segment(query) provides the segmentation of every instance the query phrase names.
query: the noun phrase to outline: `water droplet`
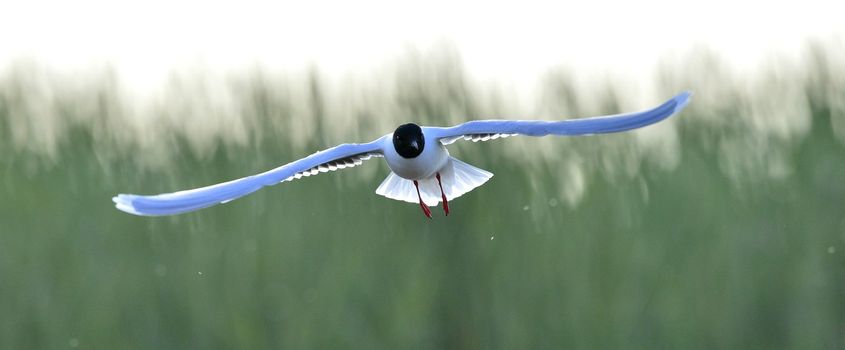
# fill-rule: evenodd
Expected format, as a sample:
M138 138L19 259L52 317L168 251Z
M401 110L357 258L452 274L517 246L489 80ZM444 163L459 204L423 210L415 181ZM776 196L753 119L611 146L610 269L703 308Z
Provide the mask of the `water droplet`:
M491 236L490 238L491 242L494 238L494 236Z
M249 253L254 253L257 249L257 244L255 239L249 239L244 242L244 250Z
M198 275L202 275L203 273L200 271L198 271Z
M525 205L523 208L524 211L527 211L531 208L527 205Z
M836 248L834 246L830 246L827 248L827 252L830 254L832 254L836 252Z
M306 290L305 289L303 296L303 297L307 303L311 303L315 301L317 298L317 294L316 290L310 288Z

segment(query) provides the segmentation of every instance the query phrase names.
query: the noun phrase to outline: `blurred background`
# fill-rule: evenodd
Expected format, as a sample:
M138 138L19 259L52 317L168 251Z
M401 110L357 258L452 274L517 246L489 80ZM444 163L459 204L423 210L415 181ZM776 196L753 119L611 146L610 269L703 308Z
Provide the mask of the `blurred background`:
M462 3L320 2L306 4L197 2L128 4L102 1L9 3L0 10L0 294L0 349L118 348L438 348L845 348L845 32L832 3L606 2L565 5L521 1L517 4ZM443 126L484 118L561 119L643 110L683 90L695 91L691 106L668 121L635 132L578 138L511 138L482 143L459 142L449 147L454 156L496 174L487 184L450 203L453 215L426 220L417 206L376 196L373 191L389 171L383 161L270 187L234 202L175 217L134 217L114 209L111 197L117 193L153 194L203 186L260 172L343 142L365 142L384 135L403 122Z

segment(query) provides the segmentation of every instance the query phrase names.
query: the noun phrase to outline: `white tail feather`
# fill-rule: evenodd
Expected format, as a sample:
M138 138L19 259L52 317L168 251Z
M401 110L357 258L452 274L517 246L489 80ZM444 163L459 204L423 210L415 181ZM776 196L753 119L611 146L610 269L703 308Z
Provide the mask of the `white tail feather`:
M491 178L493 174L482 169L472 166L452 157L439 172L444 192L448 200L456 198L483 184ZM412 180L404 179L391 172L376 190L377 194L393 199L413 203L419 203L417 192ZM418 180L421 198L429 206L437 206L442 199L439 185L435 175L425 179Z

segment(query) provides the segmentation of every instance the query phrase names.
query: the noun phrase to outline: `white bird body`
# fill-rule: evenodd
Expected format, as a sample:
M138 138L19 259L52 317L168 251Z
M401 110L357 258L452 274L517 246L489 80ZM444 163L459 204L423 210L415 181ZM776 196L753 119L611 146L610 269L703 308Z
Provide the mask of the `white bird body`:
M492 173L465 163L448 155L448 151L443 148L439 153L446 155L442 164L435 167L426 167L432 169L429 175L417 177L405 177L395 172L391 166L392 171L376 190L376 194L392 199L413 203L421 201L428 206L435 206L444 201L444 195L447 200L452 200L483 184L492 177ZM413 182L416 181L419 189L419 194ZM437 180L437 175L440 175L440 181Z
M425 145L422 152L419 156L412 158L405 158L398 154L392 143L393 133L392 133L383 138L383 142L384 158L392 172L403 178L410 180L419 180L433 177L437 171L446 166L449 159L449 153L445 146L438 139L431 137L425 138ZM432 133L431 128L424 127L422 130L424 135L429 135Z
M393 199L419 204L427 216L432 217L429 208L443 202L444 211L449 214L448 201L458 197L483 184L494 175L490 172L474 167L450 156L446 146L460 139L483 141L517 135L535 136L556 135L576 136L620 132L643 127L663 120L683 109L688 104L691 93L685 91L655 108L641 112L589 118L554 121L526 120L483 120L471 121L452 127L422 127L411 123L402 125L393 132L368 143L356 144L342 144L262 173L215 185L189 190L149 196L128 194L119 194L113 198L117 208L130 214L150 216L177 214L196 210L237 199L263 187L322 173L356 166L373 157L384 157L391 172L376 190L377 194Z

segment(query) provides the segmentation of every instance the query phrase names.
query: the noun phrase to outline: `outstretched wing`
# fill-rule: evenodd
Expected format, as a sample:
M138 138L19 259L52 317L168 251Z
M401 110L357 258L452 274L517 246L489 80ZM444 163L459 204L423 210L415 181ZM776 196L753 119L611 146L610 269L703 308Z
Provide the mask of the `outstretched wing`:
M523 120L485 120L471 121L452 127L441 128L437 127L428 128L434 136L441 140L443 144L450 144L462 138L476 142L516 135L538 136L555 135L584 135L621 132L646 126L661 121L683 109L688 103L692 94L691 92L684 92L667 101L661 105L647 111L589 118L557 121Z
M117 208L130 214L150 216L170 215L193 211L233 200L253 192L263 187L320 173L357 166L371 157L382 157L383 153L380 146L382 138L363 144L344 144L322 151L313 154L309 156L263 173L205 187L171 193L147 196L130 194L120 194L112 198Z

